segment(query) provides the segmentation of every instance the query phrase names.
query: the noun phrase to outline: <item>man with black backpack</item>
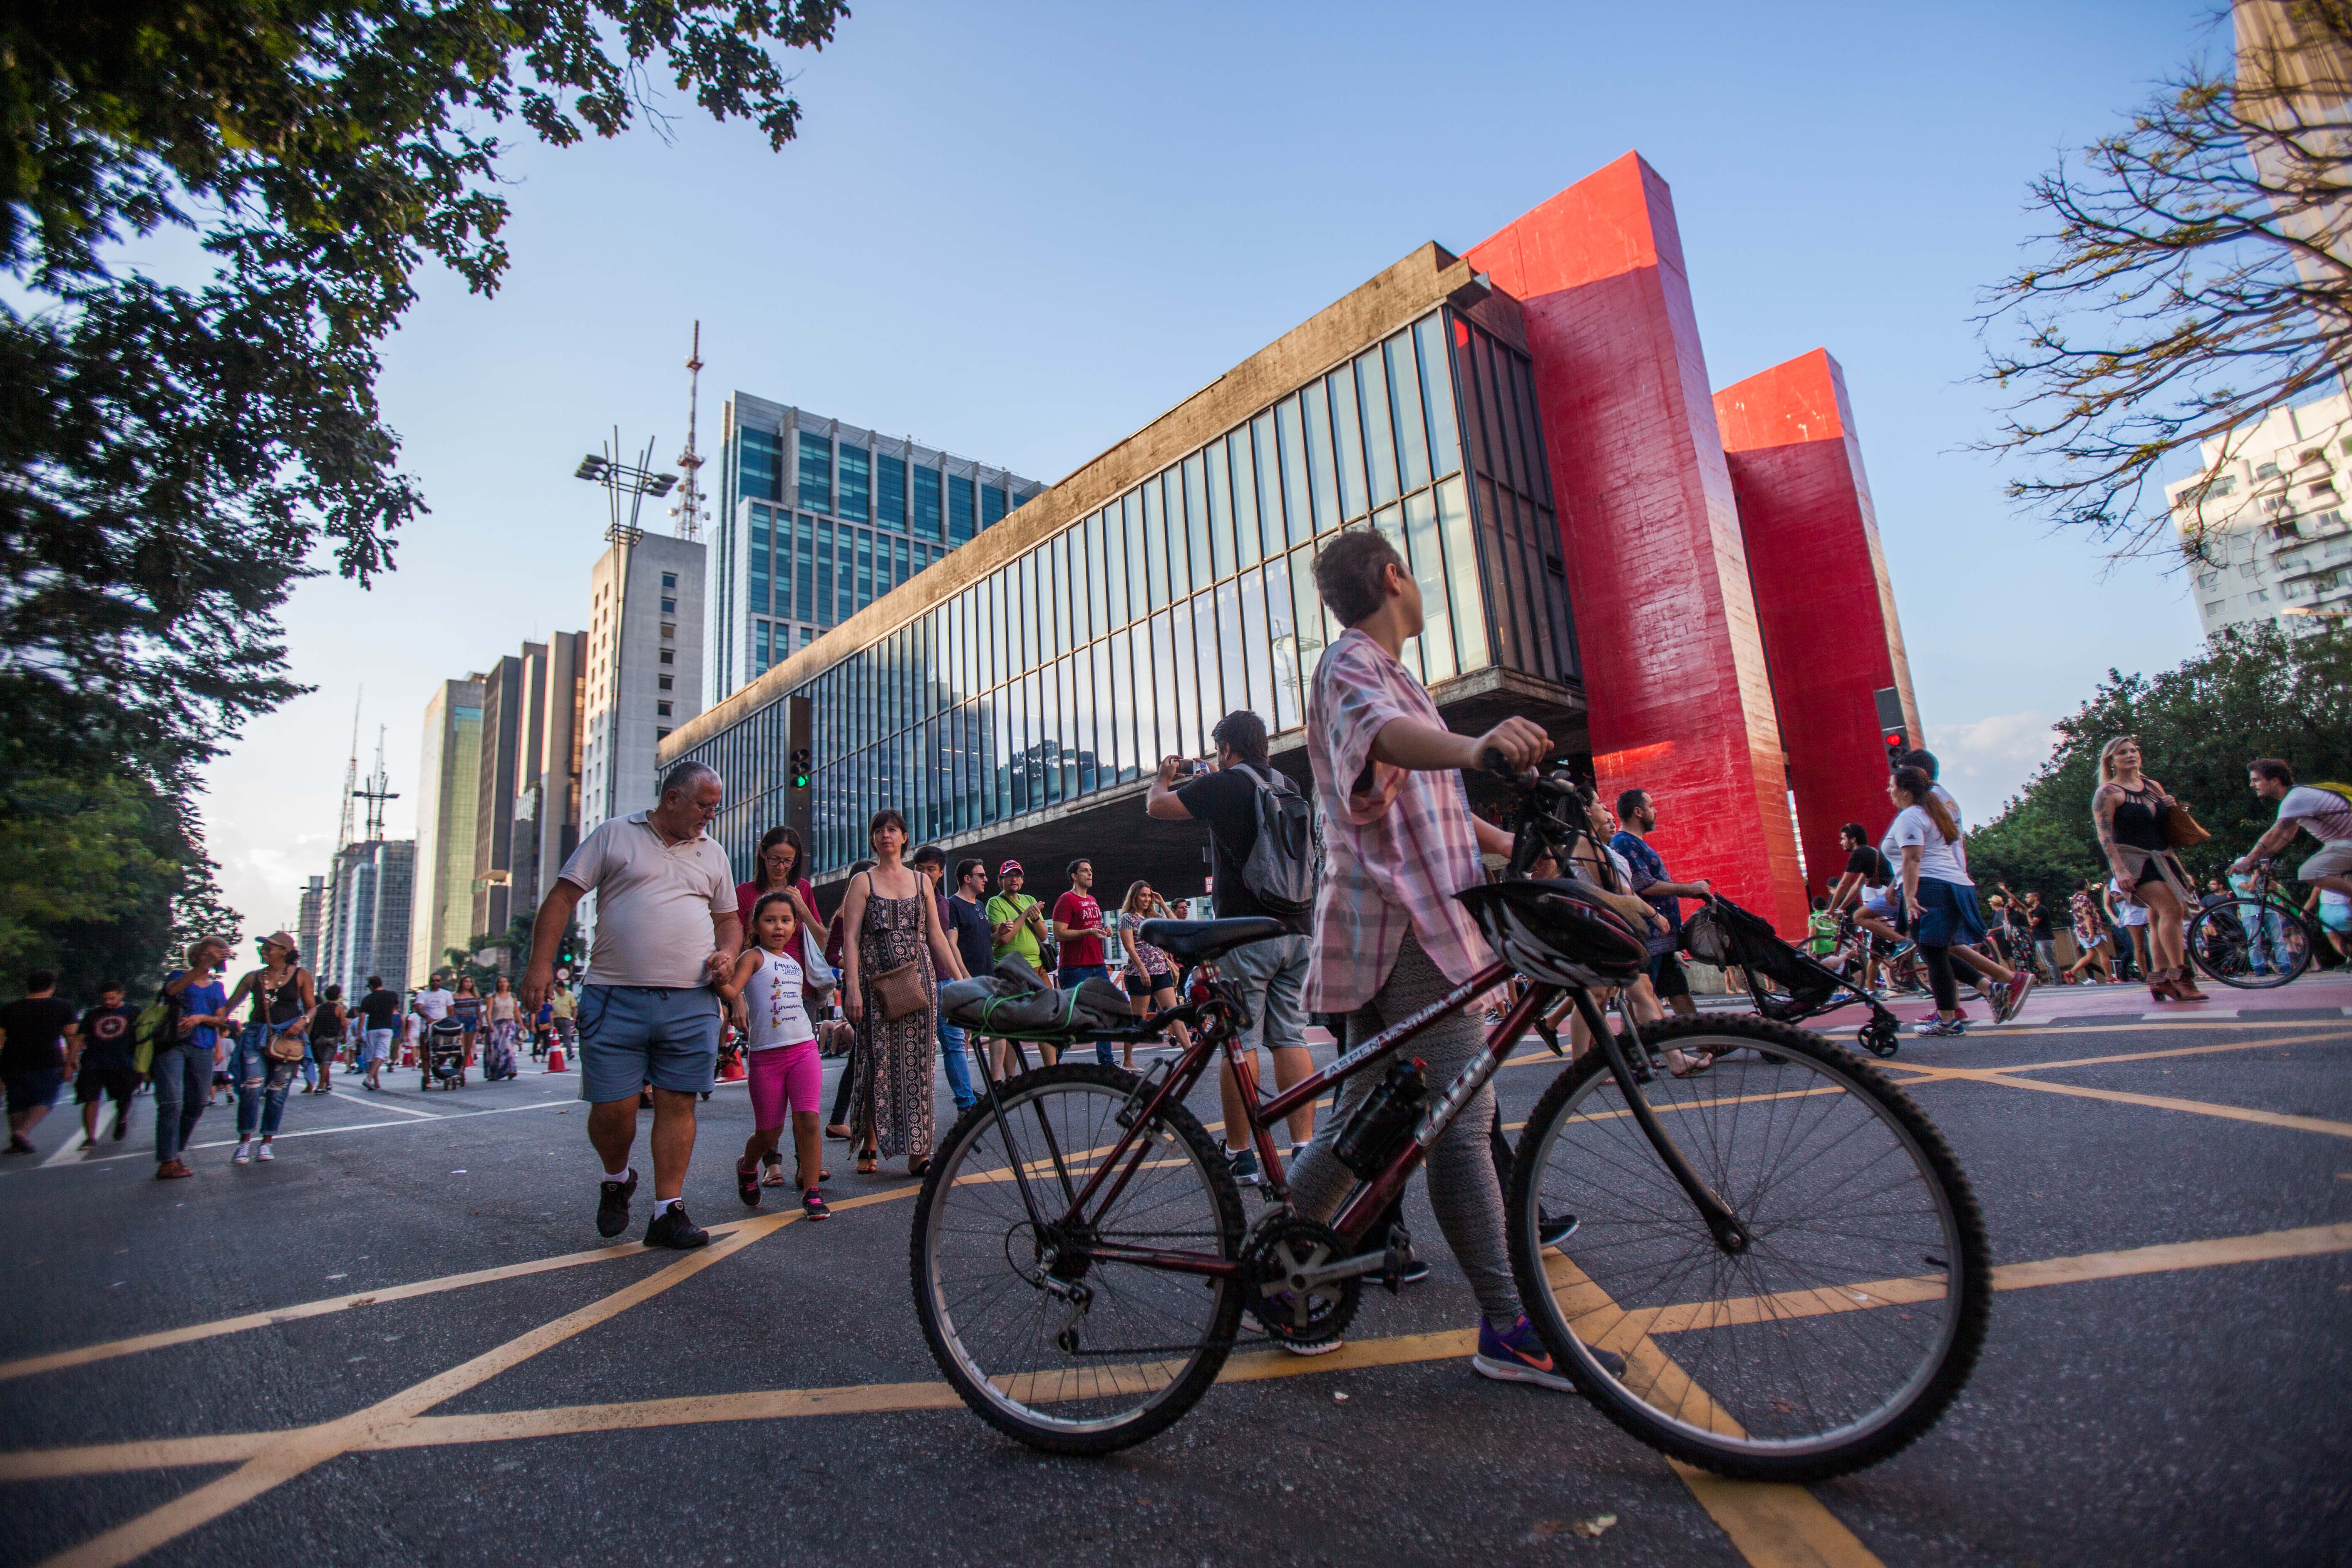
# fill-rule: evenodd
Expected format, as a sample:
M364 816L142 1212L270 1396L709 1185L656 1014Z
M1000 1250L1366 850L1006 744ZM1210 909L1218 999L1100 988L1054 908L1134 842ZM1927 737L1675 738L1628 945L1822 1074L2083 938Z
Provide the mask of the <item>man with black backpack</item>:
M1290 779L1270 767L1265 723L1252 710L1226 714L1211 733L1217 748L1215 771L1202 771L1184 758L1165 757L1146 801L1149 816L1167 821L1200 820L1211 829L1215 915L1221 919L1262 916L1281 921L1286 934L1234 949L1218 962L1223 974L1240 983L1252 1021L1240 1047L1254 1056L1261 1041L1272 1051L1276 1089L1286 1089L1312 1073L1303 1000L1309 957L1315 870L1311 804ZM1229 1066L1220 1074L1227 1153L1237 1180L1247 1185L1261 1176L1256 1152L1244 1144L1247 1128L1234 1076ZM1294 1153L1313 1140L1312 1107L1295 1111L1288 1118Z

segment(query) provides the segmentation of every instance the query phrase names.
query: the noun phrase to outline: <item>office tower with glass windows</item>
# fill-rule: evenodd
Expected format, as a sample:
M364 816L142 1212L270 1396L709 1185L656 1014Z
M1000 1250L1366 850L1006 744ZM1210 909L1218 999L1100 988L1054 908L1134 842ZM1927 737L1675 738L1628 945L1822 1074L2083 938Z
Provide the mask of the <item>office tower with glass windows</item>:
M707 703L714 704L1003 520L1044 487L1001 469L738 391L725 407L720 504L710 548L705 686Z
M369 840L347 846L335 856L321 900L320 952L306 956L321 988L330 984L341 986L346 1005L355 1005L372 974L397 990L409 972L416 844L413 841Z
M465 949L471 935L479 799L483 685L478 676L462 679L444 681L429 700L425 719L417 803L417 837L415 842L413 885L415 905L408 924L409 985L420 987L453 948Z
M1798 834L1835 836L1852 779L1885 770L1873 704L1847 716L1848 700L1892 686L1916 714L1843 380L1826 354L1804 355L1712 395L1670 193L1639 154L1626 154L1460 254L1425 244L1038 495L941 562L862 605L843 603L837 538L814 641L751 659L765 668L663 742L661 759L704 761L729 783L718 836L740 866L765 828L806 816L819 894L829 899L884 805L950 854L1024 860L1038 893L1055 891L1070 858L1091 858L1108 904L1140 877L1171 898L1204 891L1204 829L1149 818L1142 799L1160 757L1202 754L1220 716L1246 707L1266 721L1276 766L1306 776L1305 710L1319 658L1339 633L1312 585L1315 555L1341 531L1375 528L1392 541L1418 584L1426 624L1402 654L1452 730L1475 735L1509 714L1533 718L1605 800L1636 786L1658 796L1663 822L1652 840L1680 876L1702 878L1794 935L1807 912ZM784 447L771 448L765 524L730 495L741 526L767 528L772 604ZM1782 713L1797 714L1809 752L1800 766L1782 751ZM789 751L813 747L810 792L796 793ZM1499 805L1489 780L1469 777L1473 805ZM1830 612L1842 636L1811 635ZM812 737L794 738L803 699Z

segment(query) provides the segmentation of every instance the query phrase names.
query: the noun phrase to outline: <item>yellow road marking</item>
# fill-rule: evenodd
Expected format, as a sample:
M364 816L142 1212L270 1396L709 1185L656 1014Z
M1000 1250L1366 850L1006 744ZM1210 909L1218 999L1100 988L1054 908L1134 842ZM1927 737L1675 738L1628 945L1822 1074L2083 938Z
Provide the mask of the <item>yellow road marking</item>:
M677 1425L951 1408L961 1403L948 1384L930 1382L788 1389L443 1417L421 1415L379 1428L353 1446L353 1451L503 1440ZM2058 1258L1995 1267L1992 1288L2001 1292L2134 1276L2352 1251L2352 1222ZM0 1483L239 1462L283 1434L268 1431L0 1453ZM1217 1379L1223 1384L1408 1364L1468 1354L1475 1348L1475 1331L1457 1330L1349 1341L1334 1352L1309 1361L1273 1349L1235 1353ZM1920 1298L1897 1287L1927 1281L1876 1281L1854 1286L1879 1305L1899 1305ZM1688 1305L1655 1310L1654 1321L1676 1320L1654 1333L1697 1326L1698 1309ZM1774 1303L1784 1317L1801 1310L1792 1292ZM1862 1310L1843 1300L1810 1303L1814 1310ZM835 1206L873 1203L893 1194L874 1194Z
M2094 1088L2079 1085L2039 1081L2009 1076L1999 1069L1933 1069L1934 1079L1974 1081L2003 1087L2171 1110L2342 1137L2352 1137L2352 1123L2236 1107L2219 1103Z
M2227 1042L2205 1046L2064 1059L2050 1062L2011 1065L1985 1068L1958 1068L1905 1062L1885 1064L1892 1068L1932 1078L1958 1072L1984 1071L2001 1073L2021 1073L2232 1052L2264 1049L2309 1043L2352 1038L2352 1032L2333 1029L2282 1038Z
M799 1216L789 1213L741 1223L731 1237L637 1283L350 1416L306 1428L25 1452L0 1457L0 1481L48 1479L162 1468L238 1464L231 1474L53 1559L51 1564L123 1564L341 1453L502 1441L709 1423L953 1408L961 1403L949 1384L940 1382L778 1390L444 1417L422 1412L669 1288ZM1728 1480L1670 1460L1701 1505L1755 1568L1881 1568L1878 1559L1811 1493L1801 1487ZM2352 1250L2352 1223L2055 1258L1995 1268L1992 1284L2000 1290ZM1269 1350L1232 1357L1218 1381L1231 1384L1453 1358L1474 1348L1473 1332L1451 1331L1356 1342L1310 1362ZM1629 1356L1662 1374L1680 1371L1643 1333ZM1679 1384L1717 1426L1730 1419L1686 1376ZM890 1201L913 1189L901 1188L844 1201L836 1210ZM1865 1292L1892 1305L1895 1282L1883 1282ZM1694 1308L1666 1310L1695 1320Z
M118 1568L356 1447L544 1351L681 1283L800 1215L787 1213L748 1222L729 1237L684 1258L649 1277L352 1415L322 1424L277 1434L234 1471L48 1560L48 1568Z
M1728 1479L1671 1458L1667 1462L1753 1568L1884 1568L1882 1562L1809 1491L1799 1486Z
M625 1244L305 1302L264 1311L0 1363L0 1382L276 1324L636 1255L646 1250L640 1242ZM2050 1087L2012 1081L2006 1075L2302 1044L2341 1037L2343 1031L2322 1031L2295 1037L1983 1068L1946 1068L1903 1062L1884 1065L1912 1076L1895 1080L1906 1085L1958 1079L2017 1088ZM1661 1112L1843 1091L1831 1088L1746 1097L1724 1097L1655 1108ZM908 1185L835 1204L835 1210L916 1194L919 1185ZM2162 1107L2227 1115L2232 1110L2199 1101L2165 1100ZM1011 1179L1008 1169L961 1177L961 1182L999 1182ZM1512 1058L1504 1066L1530 1065L1555 1060L1546 1052ZM714 1236L730 1233L749 1221L734 1221L708 1227ZM2246 1112L2245 1119L2268 1121L2274 1113ZM1586 1116L1621 1118L1630 1113L1620 1110ZM2136 1027L2133 1032L2189 1026L2173 1025ZM2313 1130L2336 1131L2342 1124L2326 1122ZM2105 1032L2103 1026L2054 1032ZM1107 1152L1107 1147L1073 1157L1082 1159ZM2297 1126L2296 1119L2287 1118L2272 1124ZM1507 1124L1506 1131L1521 1131L1524 1122ZM1218 1122L1204 1124L1212 1133L1222 1130ZM2104 1098L2118 1091L2084 1091Z

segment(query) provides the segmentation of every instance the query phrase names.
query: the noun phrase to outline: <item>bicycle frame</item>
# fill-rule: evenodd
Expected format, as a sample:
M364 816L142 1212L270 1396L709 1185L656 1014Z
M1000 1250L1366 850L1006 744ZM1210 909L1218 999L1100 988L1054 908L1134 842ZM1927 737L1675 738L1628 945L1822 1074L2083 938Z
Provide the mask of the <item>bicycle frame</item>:
M1247 1016L1237 990L1220 978L1206 1000L1146 1018L1139 1028L1154 1031L1179 1018L1198 1027L1192 1043L1155 1087L1148 1075L1138 1087L1152 1090L1120 1114L1124 1132L1078 1187L1074 1185L1068 1162L1041 1112L1039 1121L1055 1177L1069 1202L1058 1218L1050 1220L1037 1201L1025 1161L1005 1141L1015 1180L1034 1226L1066 1234L1090 1230L1085 1215L1108 1210L1141 1167L1150 1143L1145 1131L1170 1102L1183 1103L1220 1050L1236 1078L1251 1136L1276 1203L1288 1204L1290 1188L1271 1130L1292 1111L1311 1103L1325 1090L1382 1063L1421 1032L1512 978L1515 967L1500 959L1270 1100L1260 1101L1255 1049L1244 1056L1239 1043ZM1568 988L1534 983L1487 1034L1483 1048L1423 1112L1412 1137L1377 1176L1359 1184L1332 1221L1333 1229L1352 1248L1395 1198L1433 1146L1492 1077L1528 1027ZM1748 1238L1726 1203L1706 1185L1657 1119L1640 1089L1641 1079L1589 991L1573 992L1579 1014L1598 1045L1637 1125L1725 1252L1744 1250ZM1239 1278L1244 1265L1220 1256L1126 1247L1089 1237L1083 1245L1093 1258L1213 1278ZM1542 829L1531 805L1524 808L1512 867L1523 875ZM1639 1028L1621 995L1619 1011L1633 1044L1640 1046Z

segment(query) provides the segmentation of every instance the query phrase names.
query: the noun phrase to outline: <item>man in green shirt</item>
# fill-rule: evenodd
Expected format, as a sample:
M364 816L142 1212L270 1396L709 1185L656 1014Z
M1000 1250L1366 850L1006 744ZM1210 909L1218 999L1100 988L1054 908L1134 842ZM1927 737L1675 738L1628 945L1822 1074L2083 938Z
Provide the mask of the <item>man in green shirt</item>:
M985 912L992 930L992 957L998 962L1015 955L1047 984L1052 984L1043 973L1042 942L1047 934L1044 905L1023 893L1024 872L1019 861L1008 859L1000 866L998 875L999 892L988 900ZM1007 1073L1013 1042L1000 1040L994 1043L994 1068L1000 1079ZM1051 1047L1038 1047L1046 1066L1055 1065L1058 1053Z

